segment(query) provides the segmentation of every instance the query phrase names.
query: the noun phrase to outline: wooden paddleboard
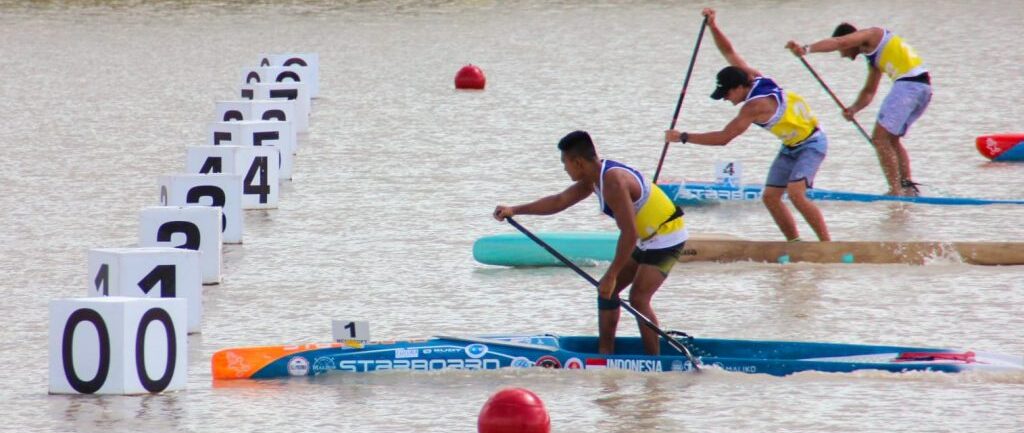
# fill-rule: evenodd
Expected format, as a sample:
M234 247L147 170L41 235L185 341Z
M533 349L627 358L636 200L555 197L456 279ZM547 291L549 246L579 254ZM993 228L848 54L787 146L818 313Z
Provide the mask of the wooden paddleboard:
M947 258L975 265L1024 265L1024 242L882 242L860 241L806 242L761 241L730 239L705 239L695 238L688 242L680 259L681 262L709 261L724 262L745 261L777 263L798 262L827 263L922 264L931 259Z

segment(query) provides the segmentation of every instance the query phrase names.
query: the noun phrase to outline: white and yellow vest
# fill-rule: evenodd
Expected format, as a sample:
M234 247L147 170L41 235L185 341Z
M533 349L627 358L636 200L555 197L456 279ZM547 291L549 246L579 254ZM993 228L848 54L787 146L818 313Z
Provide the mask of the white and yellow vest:
M884 34L882 39L875 50L865 56L869 64L890 77L893 81L907 77L914 77L924 73L928 70L923 66L923 61L916 53L914 49L904 42L902 38L892 33L888 30L884 30Z
M667 248L686 241L688 236L684 217L676 214L678 208L670 198L658 187L652 183L647 183L640 172L619 162L610 160L603 160L599 182L595 189L601 211L607 215L614 218L613 212L606 202L603 196L603 184L605 173L613 169L621 169L626 170L633 175L641 187L641 196L632 203L636 212L635 227L638 238L637 246L645 250Z
M818 128L818 121L803 98L794 92L782 90L772 79L765 77L756 77L753 82L752 87L745 100L748 101L764 97L773 97L777 103L777 109L773 116L765 123L753 122L768 130L779 138L787 147L793 147L804 141L816 132Z

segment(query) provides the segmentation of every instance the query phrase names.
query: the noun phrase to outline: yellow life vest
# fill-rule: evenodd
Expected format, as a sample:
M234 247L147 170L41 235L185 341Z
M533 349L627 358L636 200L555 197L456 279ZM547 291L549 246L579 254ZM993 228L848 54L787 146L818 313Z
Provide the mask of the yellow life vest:
M686 241L687 235L684 216L676 214L678 208L675 204L662 189L653 183L646 182L642 174L633 168L612 160L604 160L602 164L601 180L596 187L596 192L602 212L609 216L614 217L613 210L605 203L602 191L603 187L604 174L610 169L624 169L630 172L637 180L641 186L641 197L633 202L635 213L635 228L638 238L638 242L641 246L652 245L651 248L664 248Z
M906 44L902 38L892 33L888 30L884 30L884 36L874 51L866 56L871 65L887 75L894 81L901 78L917 76L928 71L923 65L923 61L913 48Z
M680 231L685 228L685 219L681 214L673 219L669 219L675 216L678 208L662 189L651 183L648 187L650 194L642 207L636 213L636 230L640 240L647 240L656 236L669 235Z
M746 99L747 101L763 97L773 97L777 103L777 108L771 119L764 123L754 123L768 130L775 135L787 146L792 147L799 144L811 136L818 127L818 121L811 111L805 100L798 93L782 90L772 79L765 77L757 77Z

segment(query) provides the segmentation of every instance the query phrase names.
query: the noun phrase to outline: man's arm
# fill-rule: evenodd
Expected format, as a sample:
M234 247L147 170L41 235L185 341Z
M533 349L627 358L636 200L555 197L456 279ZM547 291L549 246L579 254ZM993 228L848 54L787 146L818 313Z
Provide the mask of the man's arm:
M515 206L508 206L500 205L495 208L493 215L498 221L502 221L507 217L518 215L548 215L560 212L575 204L589 196L593 191L593 186L582 181L578 181L563 191L559 193L547 196L529 203Z
M761 98L746 103L740 110L736 117L729 122L723 130L703 133L684 133L674 130L666 130L665 140L671 142L681 142L713 146L724 146L736 137L744 133L757 118L767 113L772 109L772 105L768 98Z
M870 67L868 73L864 86L860 92L855 102L844 111L844 117L851 121L853 115L857 112L868 106L876 93L881 77L881 71L874 67Z
M714 9L710 8L705 8L702 13L708 20L708 26L710 29L716 46L728 63L733 66L743 69L751 78L761 76L760 72L748 65L745 61L735 50L732 45L730 40L726 37L717 24L716 13Z
M637 235L635 225L635 213L630 193L630 186L634 181L634 177L624 170L610 170L605 176L603 193L605 202L611 209L620 232L613 260L600 282L599 291L601 297L610 299L615 286L617 276L627 265L637 241Z
M811 53L820 53L837 51L869 44L877 29L872 28L857 31L853 33L839 37L834 37L823 39L807 45L800 45L797 41L791 40L787 42L786 46L794 55L801 56Z

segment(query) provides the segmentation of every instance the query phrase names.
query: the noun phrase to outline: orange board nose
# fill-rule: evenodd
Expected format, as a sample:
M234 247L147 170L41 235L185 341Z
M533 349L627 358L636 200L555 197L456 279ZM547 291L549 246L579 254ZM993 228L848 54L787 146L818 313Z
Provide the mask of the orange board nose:
M290 355L302 352L328 348L350 348L357 349L363 347L362 343L355 341L345 341L333 343L318 343L298 345L251 347L226 349L215 352L211 359L211 372L214 380L226 380L250 378L260 370L273 362Z

